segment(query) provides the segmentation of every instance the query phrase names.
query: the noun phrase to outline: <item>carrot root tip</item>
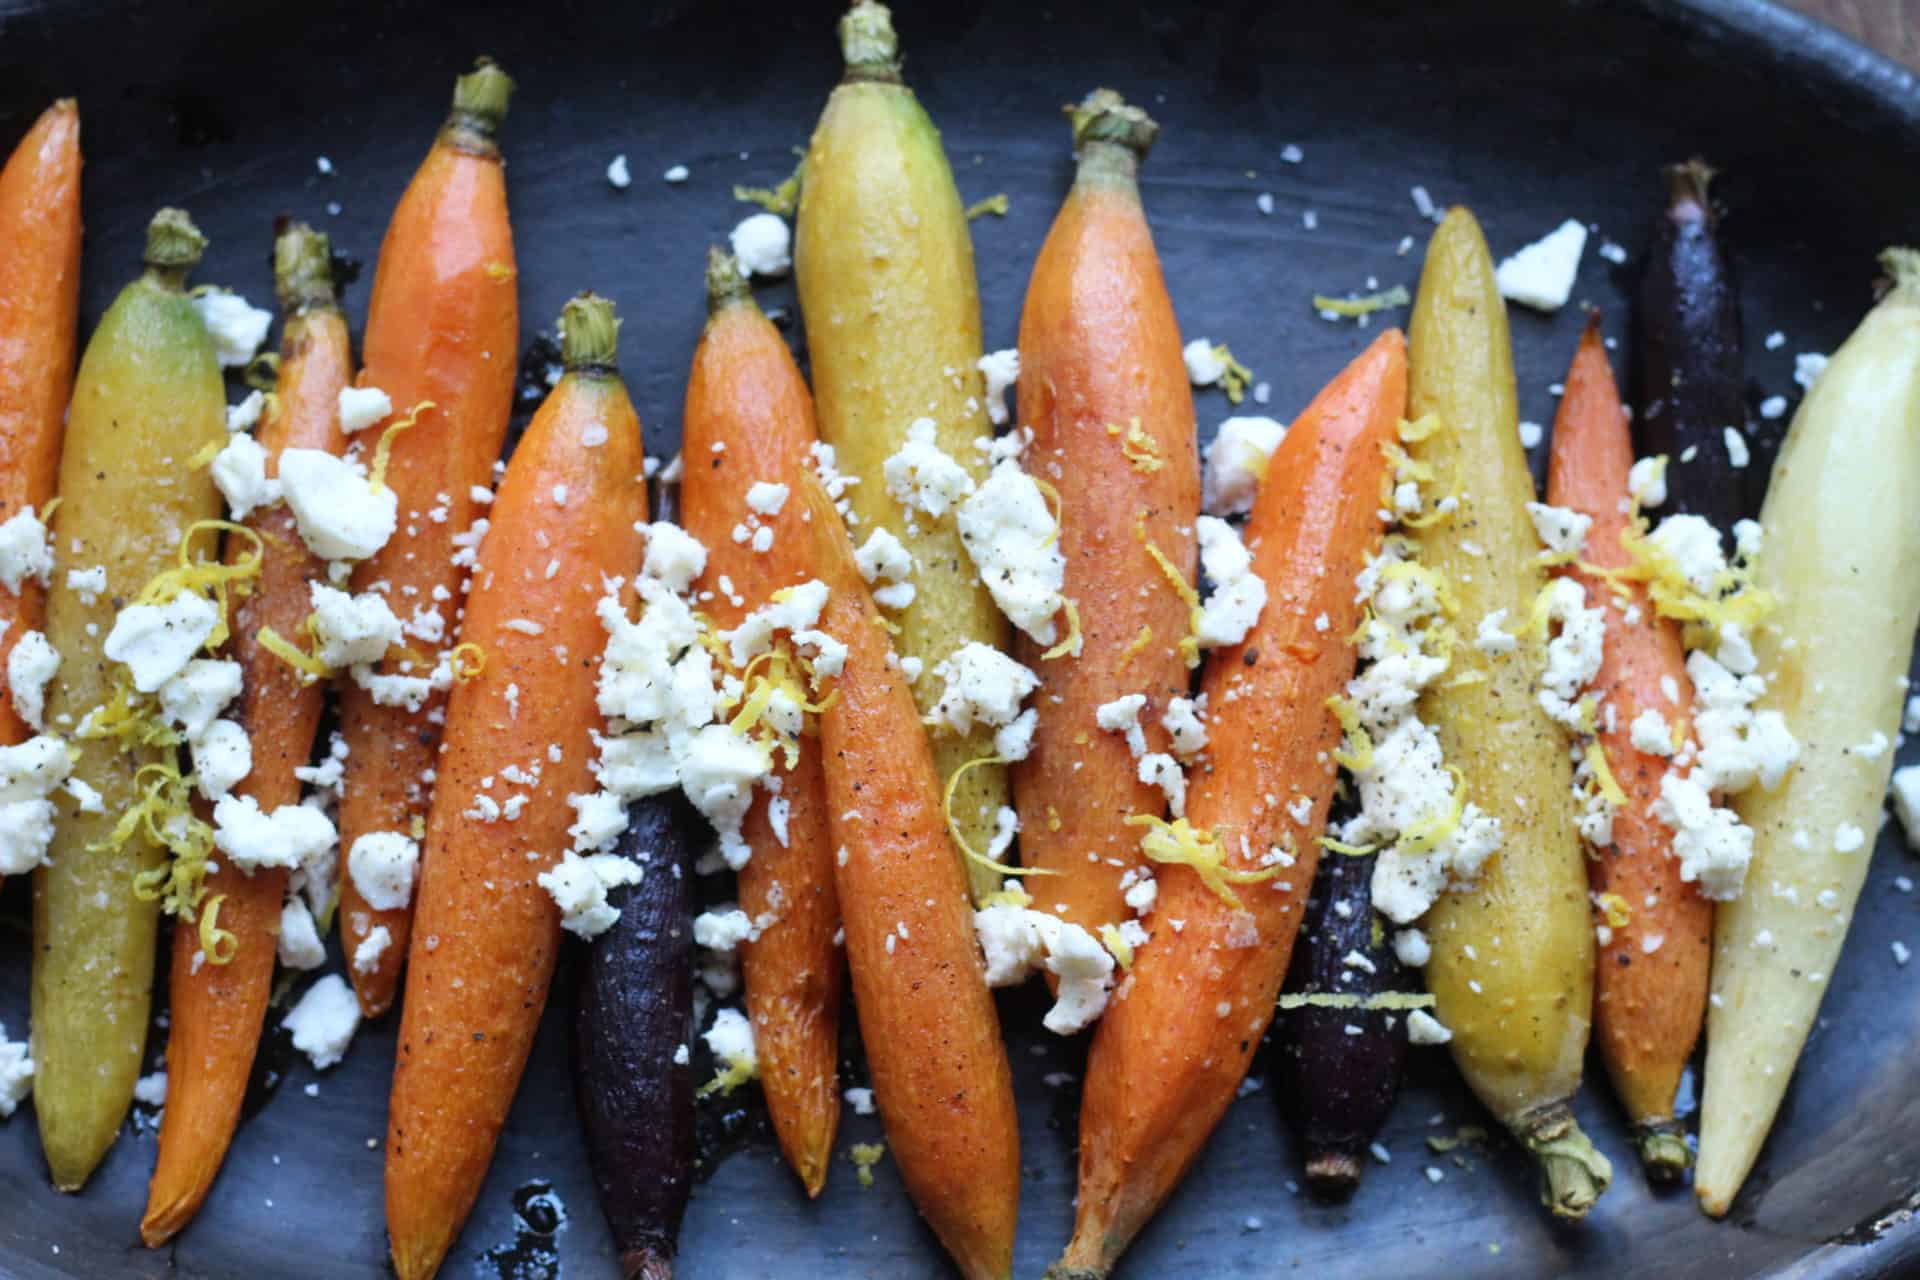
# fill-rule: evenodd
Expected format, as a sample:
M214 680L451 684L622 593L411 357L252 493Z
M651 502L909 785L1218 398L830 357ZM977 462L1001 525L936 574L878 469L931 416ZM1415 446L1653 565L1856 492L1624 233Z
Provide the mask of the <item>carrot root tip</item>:
M1316 1196L1330 1200L1345 1200L1353 1194L1360 1181L1361 1169L1359 1160L1351 1153L1334 1151L1322 1151L1314 1154L1307 1160L1304 1171L1304 1178L1309 1188Z

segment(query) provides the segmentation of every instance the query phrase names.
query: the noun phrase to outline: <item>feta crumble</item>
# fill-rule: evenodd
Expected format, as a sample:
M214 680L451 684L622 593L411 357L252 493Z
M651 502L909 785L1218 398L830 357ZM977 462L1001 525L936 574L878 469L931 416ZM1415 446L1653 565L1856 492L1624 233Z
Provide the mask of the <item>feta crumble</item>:
M1038 644L1051 645L1059 638L1055 616L1065 604L1061 593L1066 564L1059 546L1059 528L1038 483L1011 461L995 466L986 482L963 501L956 516L959 535L984 584L1003 613Z
M1005 394L1018 380L1021 369L1019 351L1011 347L983 355L976 364L984 378L985 392L989 420L996 426L1005 424L1010 419Z
M376 425L392 414L393 404L388 394L379 387L344 387L338 392L337 405L339 421L344 433L351 435Z
M265 340L273 319L272 312L251 306L244 297L225 289L207 288L192 295L191 302L213 342L218 363L224 368L244 366L251 362Z
M338 974L326 974L312 984L280 1024L292 1033L293 1048L307 1054L316 1070L326 1070L342 1060L359 1025L360 1015L359 1003L350 986Z
M1212 515L1224 517L1249 514L1272 455L1284 436L1284 425L1266 416L1236 416L1224 420L1205 452L1202 476L1202 509Z
M1500 262L1496 270L1496 284L1503 297L1541 311L1554 312L1566 303L1573 287L1588 234L1586 226L1577 220L1568 219L1552 232Z
M1267 601L1267 584L1252 571L1252 557L1242 543L1238 532L1221 518L1203 515L1195 521L1202 566L1212 585L1195 621L1195 637L1201 648L1228 646L1242 642L1256 623Z
M47 585L53 566L53 555L48 542L47 529L32 507L25 507L0 524L0 584L4 584L8 591L17 596L23 583L29 578L35 579L43 586Z
M356 890L370 908L381 911L401 910L411 904L419 859L419 845L403 833L391 831L374 831L356 837L348 856L348 873Z
M940 449L936 441L936 424L931 418L919 418L910 425L907 439L883 464L883 473L890 495L904 507L920 510L937 519L975 491L975 482L965 468Z
M791 270L791 233L783 218L769 212L760 212L747 217L734 227L729 237L733 253L744 276L781 277Z
M1017 985L1042 966L1059 979L1055 1003L1043 1019L1043 1027L1057 1035L1074 1035L1099 1017L1106 1007L1115 962L1112 955L1087 930L1050 914L1018 906L997 904L974 911L974 924L987 964L987 981L990 988Z
M35 629L23 633L8 653L6 671L9 695L15 713L36 732L44 732L46 727L44 720L46 686L59 669L61 659L43 633Z
M397 528L398 501L395 492L385 485L374 490L365 474L353 464L322 450L284 449L279 459L279 482L304 544L317 556L330 561L367 559L383 547Z
M639 884L643 870L631 859L610 854L597 854L583 858L568 849L552 868L536 877L539 885L548 891L562 915L561 926L579 937L591 940L620 919L620 910L608 901L608 891L619 886Z

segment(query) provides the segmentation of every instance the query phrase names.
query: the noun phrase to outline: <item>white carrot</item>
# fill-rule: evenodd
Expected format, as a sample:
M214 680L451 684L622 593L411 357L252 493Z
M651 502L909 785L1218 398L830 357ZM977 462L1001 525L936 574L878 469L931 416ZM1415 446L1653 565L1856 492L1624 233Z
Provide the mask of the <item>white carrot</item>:
M1756 564L1756 582L1779 600L1754 645L1769 688L1757 707L1781 711L1802 748L1799 763L1777 790L1749 789L1736 806L1755 836L1746 894L1718 911L1696 1191L1706 1213L1724 1215L1757 1159L1835 966L1870 859L1900 720L1906 670L1920 609L1920 378L1920 252L1896 248L1882 255L1895 286L1835 355L1800 407L1779 457L1762 514L1764 542Z

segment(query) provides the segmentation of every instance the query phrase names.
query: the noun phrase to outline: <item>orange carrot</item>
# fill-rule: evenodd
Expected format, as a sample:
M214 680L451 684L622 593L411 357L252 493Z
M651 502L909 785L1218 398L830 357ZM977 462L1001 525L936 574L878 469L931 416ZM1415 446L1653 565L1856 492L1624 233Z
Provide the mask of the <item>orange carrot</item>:
M911 692L856 563L845 525L818 481L808 472L799 480L812 530L814 573L830 590L819 628L848 647L833 701L820 716L821 747L848 961L874 1093L902 1179L920 1211L969 1280L1009 1276L1019 1191L1018 1131L1009 1067L973 926L965 872L952 855L938 773Z
M1162 869L1151 934L1096 1030L1088 1064L1081 1119L1080 1175L1074 1238L1049 1274L1061 1280L1103 1278L1180 1179L1232 1099L1271 1018L1314 873L1336 771L1332 758L1341 730L1327 706L1354 674L1355 652L1347 641L1361 619L1353 582L1382 535L1378 512L1385 451L1406 408L1406 346L1399 330L1388 330L1328 385L1292 426L1272 458L1245 532L1255 571L1267 584L1269 601L1243 643L1215 652L1202 675L1209 701L1212 769L1197 773L1188 803L1188 856L1216 860L1223 875L1173 865ZM1311 801L1310 819L1297 823L1286 811L1296 795ZM1261 860L1278 848L1292 863L1268 866Z
M503 72L485 59L456 86L452 113L396 210L381 249L370 305L360 385L385 390L400 418L426 401L435 406L394 439L385 481L399 497L399 528L381 552L359 566L352 581L355 593L383 583L390 606L401 618L438 611L450 642L466 584L452 542L483 513L472 492L489 484L508 426L517 358L516 276L501 157L494 140L513 84ZM359 836L387 830L413 837L428 808L444 698L435 695L418 712L375 704L366 691L350 684L343 691L339 718L348 753L339 822L343 863ZM343 940L350 955L373 929L385 926L392 941L369 970L351 970L365 1016L376 1017L391 1004L408 947L410 908L374 910L348 879L342 887Z
M78 107L70 98L49 106L19 144L0 174L0 522L28 509L43 517L55 487L65 415L74 376L81 245L80 182L82 164ZM0 590L0 671L20 636L43 625L44 587L27 577L16 594ZM0 745L13 745L25 739L31 730L13 708L10 688L0 691Z
M1645 709L1669 718L1677 706L1661 689L1670 680L1683 709L1693 700L1678 623L1660 617L1640 587L1627 590L1569 569L1587 587L1590 603L1606 600L1604 660L1590 690L1608 712L1598 739L1627 801L1614 816L1612 848L1593 850L1587 865L1596 901L1596 924L1606 926L1596 965L1595 1019L1601 1057L1634 1125L1647 1175L1667 1181L1679 1177L1692 1161L1672 1108L1683 1070L1698 1039L1707 1005L1714 904L1681 878L1669 828L1651 815L1669 761L1634 749L1629 725ZM1579 342L1555 422L1548 485L1548 502L1591 516L1585 554L1589 562L1608 570L1628 567L1632 559L1619 540L1631 517L1621 509L1633 463L1632 442L1595 317Z
M594 791L597 665L591 659L605 641L595 609L607 579L630 575L641 562L639 523L646 521L639 422L613 366L616 328L611 303L587 295L569 302L562 320L567 374L539 410L517 447L494 504L494 524L479 555L460 640L479 646L483 666L448 699L445 741L427 831L390 1109L386 1170L386 1208L393 1263L402 1280L433 1276L473 1205L521 1076L545 1002L561 935L560 910L537 878L560 860L574 816L569 796Z
M1196 567L1195 521L1200 503L1194 412L1176 323L1134 177L1158 129L1146 115L1102 89L1072 112L1078 159L1077 177L1034 266L1020 327L1022 420L1034 430L1027 466L1058 488L1066 596L1079 602L1084 646L1077 658L1042 661L1041 647L1020 636L1020 658L1042 678L1033 751L1013 772L1024 864L1059 873L1046 881L1046 902L1061 918L1095 932L1128 918L1120 879L1141 862L1138 830L1124 825L1129 814L1162 812L1159 790L1141 780L1126 739L1094 728L1097 707L1134 692L1149 698L1140 720L1151 751L1168 751L1162 718L1168 699L1188 692L1188 668L1178 646L1189 630L1188 607L1157 564L1139 549L1143 533L1190 582Z
M755 304L735 259L715 249L707 273L709 318L693 361L683 420L683 453L707 462L688 469L682 488L682 523L709 550L700 590L713 593L704 606L717 627L732 628L776 591L809 579L812 554L804 507L792 490L811 467L810 447L817 440L811 397L781 335ZM843 961L834 938L840 919L819 750L810 743L779 780L786 814L781 831L769 820L769 796L757 798L742 831L753 857L739 873L740 906L751 920L769 920L742 950L745 996L769 1112L786 1158L811 1196L817 1196L826 1180L839 1113L837 1061ZM761 482L788 487L788 495L775 515L756 512L747 503L749 487ZM734 540L730 531L750 519L771 528L774 540L764 554Z
M267 867L245 872L223 862L206 876L206 908L218 901L216 925L235 939L230 960L194 959L204 944L198 928L174 928L170 974L169 1090L141 1238L151 1248L164 1243L191 1221L212 1185L236 1129L271 990L288 871ZM267 549L256 588L238 607L227 655L242 666L242 694L234 717L250 735L254 766L236 787L236 795L253 798L265 812L300 801L301 785L293 770L307 762L323 708L324 686L303 682L301 675L258 642L265 627L285 636L297 635L311 608L309 583L324 576L325 565L305 548L289 507L260 508L247 521ZM280 452L286 447L341 452L338 394L352 379L348 327L336 301L327 237L296 223L276 239L276 282L287 315L276 391L257 434L271 475L277 475ZM235 537L228 545L229 564L251 553L249 544Z

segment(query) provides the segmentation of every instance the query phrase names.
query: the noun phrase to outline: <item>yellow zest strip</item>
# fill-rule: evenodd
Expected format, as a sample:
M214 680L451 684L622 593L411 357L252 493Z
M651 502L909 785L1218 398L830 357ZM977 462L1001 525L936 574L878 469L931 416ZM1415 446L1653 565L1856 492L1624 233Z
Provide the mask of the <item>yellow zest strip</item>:
M1011 762L997 755L986 755L966 761L951 774L944 789L943 804L943 815L951 838L964 856L971 861L1004 875L1015 876L1039 875L1048 876L1060 874L1057 870L1033 867L1021 867L998 862L988 856L973 849L964 836L952 812L953 800L959 784L965 774L977 767L996 764L1003 765Z
M855 1165L857 1178L863 1188L871 1188L874 1184L872 1168L882 1160L885 1154L886 1148L884 1143L853 1143L849 1149L849 1159Z
M119 850L138 834L171 855L167 860L134 876L134 895L145 901L160 901L165 912L192 921L204 891L204 880L213 845L213 829L193 813L189 781L172 763L156 762L143 766L134 777L141 796L123 815L110 834L90 847L90 851Z
M513 281L517 275L516 267L498 260L490 260L484 267L486 274L492 279L499 282Z
M209 466L225 448L227 440L215 440L209 442L188 459L188 470L198 470Z
M446 651L444 658L448 662L455 680L465 682L477 677L484 671L486 664L486 652L477 642L465 641Z
M1060 642L1044 651L1041 656L1043 660L1052 660L1064 656L1080 657L1083 647L1083 635L1080 617L1076 601L1070 597L1062 596L1063 608L1067 616L1068 624L1067 633Z
M1125 429L1116 423L1108 423L1105 428L1108 435L1119 439L1122 456L1137 470L1145 474L1151 474L1160 470L1164 463L1158 452L1156 443L1152 436L1144 431L1139 418L1135 417Z
M1348 318L1362 317L1378 311L1411 304L1411 295L1404 285L1396 285L1388 289L1370 294L1346 298L1337 298L1319 294L1312 295L1312 305L1317 312Z
M1344 842L1333 837L1323 836L1316 838L1316 843L1331 852L1353 857L1370 856L1378 851L1378 846L1370 844L1356 845Z
M717 1093L723 1096L729 1095L736 1089L756 1076L756 1067L738 1060L730 1061L711 1081L699 1088L696 1096L702 1099Z
M1052 531L1042 544L1043 549L1052 547L1057 543L1063 520L1063 500L1056 487L1042 477L1028 475L1035 485L1050 502L1051 506L1050 514L1054 526Z
M423 400L414 405L403 418L396 420L384 429L376 445L369 473L370 489L376 492L385 486L385 479L394 440L400 433L414 426L423 412L438 407L432 400Z
M1463 776L1456 767L1447 766L1452 782L1449 807L1447 811L1422 820L1401 832L1394 844L1395 851L1408 856L1423 856L1432 852L1450 835L1456 830L1465 808L1465 785Z
M1413 421L1403 420L1398 424L1397 435L1402 442L1411 444L1423 441L1437 434L1444 429L1444 423L1437 413L1430 412Z
M228 964L234 957L238 948L238 937L231 931L218 927L217 920L219 910L227 895L221 894L211 898L207 903L198 925L200 948L207 960L216 965Z
M732 195L736 201L756 204L769 212L789 217L796 211L804 169L804 152L802 158L790 175L775 187L765 188L736 185L732 188Z
M249 362L243 372L243 380L250 389L270 393L275 391L281 365L281 358L277 352L270 351L259 353Z
M1106 924L1101 926L1099 933L1100 941L1113 956L1117 964L1124 970L1130 969L1133 959L1133 949L1114 924Z
M1145 649L1152 639L1154 634L1151 625L1144 624L1139 632L1120 654L1119 664L1124 665L1128 663Z
M1136 537L1189 610L1188 634L1179 642L1178 648L1189 669L1197 667L1200 661L1197 633L1202 615L1200 599L1196 590L1152 540L1147 533L1144 520L1137 520L1135 528Z
M1307 1008L1409 1011L1434 1007L1436 1000L1432 994L1389 991L1363 996L1351 993L1287 993L1279 997L1277 1007L1284 1010Z
M1628 797L1612 772L1604 747L1596 740L1589 743L1584 754L1584 759L1590 770L1600 793L1608 803L1617 807L1625 806L1628 802Z
M971 221L988 214L1003 217L1008 215L1010 204L1007 194L1003 192L985 198L967 206L964 212L967 220Z
M1183 864L1193 869L1205 885L1230 908L1239 909L1242 904L1230 885L1259 883L1273 878L1281 870L1277 866L1255 871L1233 867L1227 861L1226 851L1211 832L1193 828L1185 817L1169 823L1153 815L1135 814L1124 819L1125 825L1149 827L1140 842L1141 851L1151 860L1164 864Z
M1632 919L1630 904L1618 893L1608 892L1598 896L1596 901L1601 910L1608 925L1617 929L1626 926Z
M1333 752L1333 759L1351 773L1361 773L1372 766L1374 750L1370 736L1362 724L1357 709L1351 701L1342 695L1334 695L1324 703L1341 725L1347 742L1353 744L1350 752L1344 744Z
M1243 400L1246 388L1253 380L1253 372L1235 358L1225 343L1214 346L1214 354L1225 366L1220 382L1231 404L1237 405Z
M309 684L331 677L333 670L316 657L302 650L275 631L272 627L262 627L256 634L256 641L262 648L280 659L299 673L303 684Z

